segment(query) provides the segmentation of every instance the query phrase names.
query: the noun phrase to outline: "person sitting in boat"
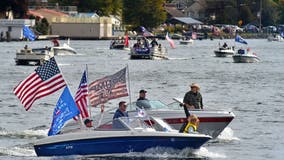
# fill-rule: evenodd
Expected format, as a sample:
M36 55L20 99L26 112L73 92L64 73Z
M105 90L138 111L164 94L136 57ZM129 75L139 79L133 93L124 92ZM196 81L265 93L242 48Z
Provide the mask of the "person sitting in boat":
M56 47L60 46L59 42L55 37L52 41L54 45L54 47Z
M142 89L142 90L139 91L139 99L138 97L137 101L142 100L148 100L146 97L146 95L147 91Z
M113 119L112 128L119 129L124 127L122 126L120 125L122 124L118 123L119 122L115 119L122 117L128 117L128 112L126 111L127 107L127 105L125 101L120 101L119 103L119 107L114 114Z
M158 46L158 42L157 42L156 38L153 38L153 39L150 44L151 44L152 47Z
M228 46L226 42L223 44L223 48L227 48Z
M190 114L187 118L187 121L183 123L183 124L180 130L178 131L181 133L193 133L197 132L197 129L199 124L199 120L197 116L193 114L191 116Z
M86 119L84 122L85 126L88 128L94 127L93 126L92 121L94 120Z
M184 105L189 109L203 109L203 103L202 96L200 92L200 86L198 84L194 83L192 83L190 87L192 89L186 93L183 100L183 105Z
M28 49L28 45L25 45L24 48L26 51Z
M127 107L127 105L125 101L121 101L120 103L119 101L119 107L114 114L113 119L115 119L121 117L128 117L128 112L126 111Z

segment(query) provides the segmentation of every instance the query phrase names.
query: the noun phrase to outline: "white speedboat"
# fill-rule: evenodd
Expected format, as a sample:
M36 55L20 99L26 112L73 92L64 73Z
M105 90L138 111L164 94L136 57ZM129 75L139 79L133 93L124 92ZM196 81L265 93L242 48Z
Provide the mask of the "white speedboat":
M218 57L225 57L234 55L235 52L234 47L219 47L218 50L214 50L214 52L217 58Z
M260 60L255 53L252 52L248 49L249 50L239 49L237 53L234 55L233 56L233 61L236 63L250 63L259 62Z
M180 129L182 125L186 120L186 116L183 107L179 107L179 103L175 102L171 104L167 105L160 101L150 100L143 100L138 103L134 102L132 105L127 107L129 116L133 116L137 113L136 108L143 106L149 116L159 117L165 121L174 128L178 130ZM190 110L190 114L195 114L199 118L200 122L198 129L199 133L207 134L215 138L228 126L230 122L234 119L235 115L231 112L219 110L210 110L204 109L206 110ZM116 109L108 111L104 114L104 120L101 121L104 123L112 119ZM99 116L96 116L96 121L99 121Z
M157 125L156 129L153 127L148 125L139 117L132 119L120 117L122 118L112 120L98 128L89 130L79 130L76 132L64 133L57 135L48 137L38 141L33 145L37 156L56 156L79 155L85 155L116 154L134 152L143 152L149 148L162 147L177 149L182 149L187 148L198 149L211 138L210 136L196 133L179 133L168 126L159 119L153 118L149 120ZM166 127L166 131L158 131L160 130L164 130Z
M68 55L77 54L76 50L74 48L70 47L70 41L68 38L68 42L63 44L62 46L55 46L53 47L54 53L54 55Z
M179 41L180 45L187 45L192 44L194 40L192 39L188 39L190 40L181 40Z
M284 42L284 38L280 35L279 34L277 35L269 36L268 39L268 41L273 41Z
M29 49L31 48L26 48L19 50L16 52L16 56L15 61L17 65L41 65L46 61L50 59L50 58L54 56L54 52L53 52L52 48L45 47L47 48L37 48Z

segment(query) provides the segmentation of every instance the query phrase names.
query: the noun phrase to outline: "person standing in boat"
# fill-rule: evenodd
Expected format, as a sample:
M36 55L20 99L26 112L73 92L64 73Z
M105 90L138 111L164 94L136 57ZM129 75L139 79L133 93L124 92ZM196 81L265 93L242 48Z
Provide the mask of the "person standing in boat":
M190 87L192 89L186 93L183 100L183 105L184 105L189 109L203 109L203 102L201 93L199 92L200 90L200 86L198 84L194 83L192 83Z

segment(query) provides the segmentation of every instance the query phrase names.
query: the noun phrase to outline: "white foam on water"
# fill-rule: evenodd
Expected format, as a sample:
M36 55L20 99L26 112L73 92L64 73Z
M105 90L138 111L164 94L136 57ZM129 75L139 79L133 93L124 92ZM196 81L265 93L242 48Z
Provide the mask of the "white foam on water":
M218 153L207 151L209 150L204 147L202 147L199 149L194 151L194 155L195 154L202 157L215 158L224 158L225 160L226 156L225 155Z
M16 147L12 147L10 148L0 148L0 152L2 155L15 156L28 157L32 156L36 156L36 154L34 150L34 149L27 148L23 147L24 148Z
M186 60L190 58L178 58L172 57L168 57L169 60Z
M13 131L9 131L5 129L1 129L0 132L0 136L12 137L25 138L39 138L46 137L48 132L48 129L38 130L26 130L21 132Z
M240 139L234 136L234 132L233 131L230 127L226 127L217 138L218 140L227 141L236 141L240 140Z
M62 63L59 63L58 66L70 66L72 64L68 64L64 63L66 64Z

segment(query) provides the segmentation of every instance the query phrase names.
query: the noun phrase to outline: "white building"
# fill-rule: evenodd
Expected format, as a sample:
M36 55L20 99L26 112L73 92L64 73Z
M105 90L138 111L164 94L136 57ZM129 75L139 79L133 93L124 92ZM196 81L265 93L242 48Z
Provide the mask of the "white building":
M24 25L32 27L35 25L35 20L25 19L0 19L0 32L4 39L10 38L10 40L19 40L23 39L23 27Z

